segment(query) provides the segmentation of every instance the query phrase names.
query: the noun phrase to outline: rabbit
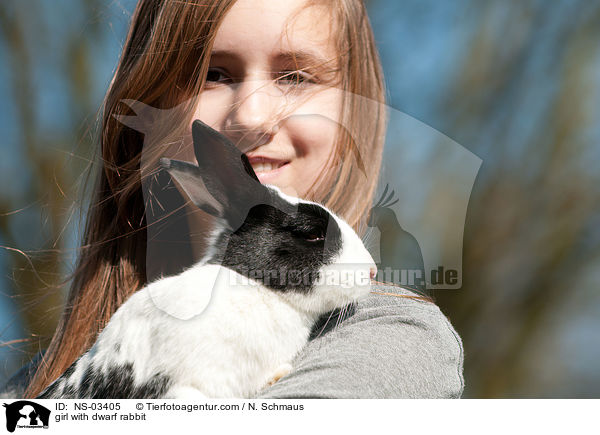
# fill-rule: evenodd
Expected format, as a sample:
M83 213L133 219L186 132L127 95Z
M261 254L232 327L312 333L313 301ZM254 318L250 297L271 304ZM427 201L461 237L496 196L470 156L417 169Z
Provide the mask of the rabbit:
M162 158L159 162L196 206L216 217L216 229L211 235L209 252L196 264L179 274L158 279L133 294L118 308L91 348L81 356L56 380L44 390L39 398L251 398L290 371L293 358L306 345L312 327L322 315L353 303L370 292L370 279L377 273L373 259L352 227L324 206L287 195L274 186L260 184L247 158L227 138L196 119L191 126L197 164Z

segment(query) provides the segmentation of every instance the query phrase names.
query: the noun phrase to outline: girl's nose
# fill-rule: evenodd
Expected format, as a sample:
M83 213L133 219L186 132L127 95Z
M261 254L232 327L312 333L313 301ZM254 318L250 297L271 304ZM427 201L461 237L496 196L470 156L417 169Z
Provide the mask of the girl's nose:
M269 142L276 131L276 109L278 105L278 97L271 81L265 80L247 80L239 84L235 94L234 104L228 118L227 133L241 147L243 152L249 151L249 148L253 148Z

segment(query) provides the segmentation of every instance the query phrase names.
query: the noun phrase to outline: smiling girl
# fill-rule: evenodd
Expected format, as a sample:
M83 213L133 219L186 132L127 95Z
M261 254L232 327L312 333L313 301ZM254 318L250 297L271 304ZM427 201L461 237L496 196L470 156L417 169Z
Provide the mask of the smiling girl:
M176 273L201 258L210 221L205 214L186 203L183 195L163 196L161 180L153 171L160 156L195 162L189 139L191 122L198 118L228 137L245 153L262 183L276 185L287 193L323 203L363 234L378 180L385 130L383 78L365 8L361 0L288 0L281 2L254 0L205 0L195 1L141 0L137 5L119 64L104 101L100 142L102 163L64 316L43 359L15 377L7 387L17 396L35 397L91 345L117 308L133 293L160 275ZM460 397L463 389L463 351L459 336L435 304L403 288L377 284L368 298L358 303L345 317L334 312L317 325L309 345L295 358L292 372L260 394L266 398L355 398ZM154 128L153 140L118 121L119 116L132 114L123 100L134 100L160 110L169 129Z

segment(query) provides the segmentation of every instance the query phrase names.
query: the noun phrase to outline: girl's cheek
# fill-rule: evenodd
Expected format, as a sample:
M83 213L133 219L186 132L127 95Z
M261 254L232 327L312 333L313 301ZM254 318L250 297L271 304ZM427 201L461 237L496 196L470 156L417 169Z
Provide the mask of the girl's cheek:
M327 118L320 115L304 115L288 118L285 125L293 146L298 157L314 159L323 160L333 148L336 137L337 129L337 124Z
M330 158L333 152L339 129L339 118L341 103L341 93L336 89L328 89L315 95L297 108L285 122L286 128L299 160L298 170L302 171L300 175L303 179L302 188L308 188L323 172L332 162Z
M293 169L293 178L290 182L301 197L306 196L309 189L322 175L330 163L329 158L334 148L338 125L322 116L310 115L311 116L290 117L286 125L286 129L296 154L296 158L292 165Z
M300 151L304 154L313 154L313 157L318 157L321 161L327 158L329 154L333 149L339 128L338 120L340 115L341 101L340 94L337 89L329 89L314 95L296 108L291 115L286 119L285 124L292 138L296 150Z
M208 125L218 130L219 130L227 116L228 110L231 110L233 98L232 91L227 87L219 87L221 88L207 90L203 91L199 98L199 102L196 108L192 122L196 119L199 119Z
M339 119L343 92L340 89L315 86L307 95L294 101L290 101L290 106L292 115L315 115L329 119L332 123L337 123Z

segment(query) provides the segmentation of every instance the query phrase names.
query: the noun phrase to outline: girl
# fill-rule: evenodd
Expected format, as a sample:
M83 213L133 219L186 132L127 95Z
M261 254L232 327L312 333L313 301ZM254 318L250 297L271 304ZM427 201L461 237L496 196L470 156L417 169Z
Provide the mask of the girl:
M201 0L195 1L139 0L124 49L103 105L101 145L102 167L87 216L88 221L66 309L51 343L39 361L8 383L14 395L36 396L94 342L98 333L128 296L158 276L179 272L201 258L210 218L186 203L181 195L164 188L166 181L155 172L157 159L165 156L194 162L188 137L193 119L200 119L229 137L249 158L261 182L279 186L284 192L321 202L348 221L360 234L364 231L376 186L383 148L385 120L383 79L370 25L361 0L288 0L282 3L263 0ZM460 397L463 388L461 339L434 303L405 289L377 283L372 294L345 317L328 316L318 325L308 346L295 358L293 371L260 394L265 398L359 398Z

